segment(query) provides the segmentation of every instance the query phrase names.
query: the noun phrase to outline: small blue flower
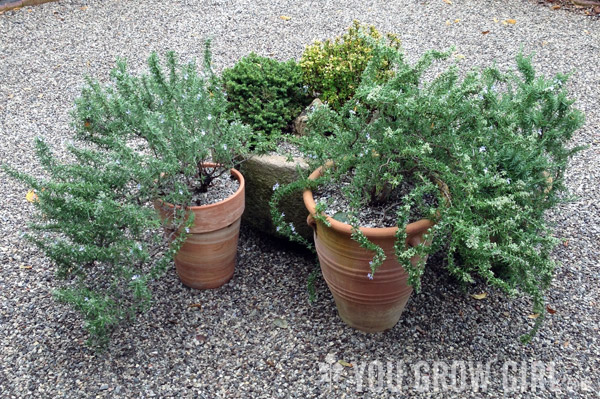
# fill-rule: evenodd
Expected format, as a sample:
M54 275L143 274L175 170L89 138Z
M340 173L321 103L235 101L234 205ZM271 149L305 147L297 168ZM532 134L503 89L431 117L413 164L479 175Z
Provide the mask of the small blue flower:
M291 222L289 225L292 232L295 232L296 231L294 226Z
M127 115L131 114L131 112L132 111L128 110L126 112Z
M368 272L367 277L369 280L373 280L373 276L370 272L369 274Z
M486 151L486 147L485 146L481 146L479 149L480 154L481 153Z
M186 233L190 233L190 231L189 227L186 227L185 230Z
M280 186L278 182L276 182L273 186L273 191L277 190L279 187Z
M131 280L135 281L136 280L140 278L140 276L136 274L137 275L132 276Z

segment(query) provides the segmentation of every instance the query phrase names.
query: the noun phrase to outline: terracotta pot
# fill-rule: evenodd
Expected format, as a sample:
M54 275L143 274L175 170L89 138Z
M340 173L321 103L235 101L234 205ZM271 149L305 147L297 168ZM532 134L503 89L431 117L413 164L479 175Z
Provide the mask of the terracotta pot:
M351 238L351 226L327 216L330 227L314 219L315 211L315 202L311 190L305 190L303 196L305 205L310 213L307 222L314 230L314 240L323 276L334 298L338 312L343 321L352 327L367 332L378 332L392 328L398 321L412 292L412 287L408 285L408 274L396 259L394 247L396 227L384 228L360 228L367 238L385 251L386 259L376 272L374 279L370 280L367 275L371 272L369 264L375 254L363 248ZM406 246L415 246L423 242L423 236L433 224L431 220L423 219L406 226L407 237ZM311 174L309 178L315 179L321 175L321 167ZM416 256L411 259L411 263L416 264L420 259Z
M245 182L241 172L231 168L231 173L239 182L239 187L235 194L220 202L207 205L187 207L189 211L194 213L194 223L186 240L175 257L176 271L182 283L189 287L197 289L206 289L217 288L228 282L233 275L236 259L241 216L244 210L245 202ZM155 207L163 220L173 217L174 205L161 201L155 201ZM207 166L215 166L213 163Z

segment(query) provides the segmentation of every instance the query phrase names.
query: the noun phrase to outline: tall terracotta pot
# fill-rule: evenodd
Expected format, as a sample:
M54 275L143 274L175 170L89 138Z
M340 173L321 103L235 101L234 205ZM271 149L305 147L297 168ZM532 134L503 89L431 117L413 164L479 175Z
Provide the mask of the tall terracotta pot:
M194 213L194 223L184 243L174 258L177 273L182 283L189 287L197 289L206 289L217 288L228 282L233 275L236 259L241 217L245 206L245 182L241 172L231 168L231 174L239 183L239 188L233 195L220 202L207 205L187 207L188 211ZM173 216L174 205L160 201L155 201L155 207L163 219L168 219ZM207 164L211 167L215 164Z
M369 263L373 257L373 253L363 248L351 238L351 226L327 216L330 227L314 219L315 211L315 203L312 191L306 190L303 195L304 203L310 214L307 221L314 231L314 240L323 276L334 298L338 312L343 321L352 327L367 332L378 332L392 328L398 321L405 306L412 292L412 287L408 285L408 275L402 266L397 262L394 249L396 227L384 228L360 228L367 238L385 251L386 259L377 270L374 280L369 279L367 275L371 272ZM423 242L423 236L434 223L429 220L423 219L406 226L407 237L406 246L415 246ZM309 178L315 179L321 175L321 167L311 174ZM419 257L413 257L410 263L417 264Z

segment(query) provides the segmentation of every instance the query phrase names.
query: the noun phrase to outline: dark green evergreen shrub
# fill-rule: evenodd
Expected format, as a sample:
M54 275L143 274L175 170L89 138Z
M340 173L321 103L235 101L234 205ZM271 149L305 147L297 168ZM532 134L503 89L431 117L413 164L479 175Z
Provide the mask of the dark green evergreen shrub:
M238 61L232 68L224 70L222 77L227 96L230 111L239 116L240 120L253 128L256 142L267 140L272 143L300 113L310 101L302 84L302 73L300 68L294 60L283 62L251 53Z

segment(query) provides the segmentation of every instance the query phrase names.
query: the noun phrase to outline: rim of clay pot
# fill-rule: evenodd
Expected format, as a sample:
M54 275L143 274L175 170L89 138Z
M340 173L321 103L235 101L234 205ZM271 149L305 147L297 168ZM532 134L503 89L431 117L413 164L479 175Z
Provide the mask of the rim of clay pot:
M394 227L383 227L379 228L367 227L359 227L361 232L370 237L385 237L396 234L398 227ZM410 223L406 227L406 231L407 235L414 234L430 228L436 224L428 219L420 219L420 220ZM316 215L316 205L312 191L313 190L307 189L303 191L303 197L304 203L311 216ZM338 221L329 216L326 216L326 220L331 224L331 228L343 233L350 235L352 232L352 226L348 224ZM322 175L322 171L323 167L322 166L313 171L309 176L309 180L315 180Z
M235 193L223 200L215 203L202 205L198 206L185 206L185 209L191 210L208 209L218 206L222 206L222 204L226 203L231 201L243 191L245 187L245 180L243 176L239 171L234 168L230 168L230 173L235 176L239 183L239 186ZM208 162L203 165L206 167L217 167L222 166L215 163ZM162 199L157 200L170 207L175 207L175 205L164 201Z

